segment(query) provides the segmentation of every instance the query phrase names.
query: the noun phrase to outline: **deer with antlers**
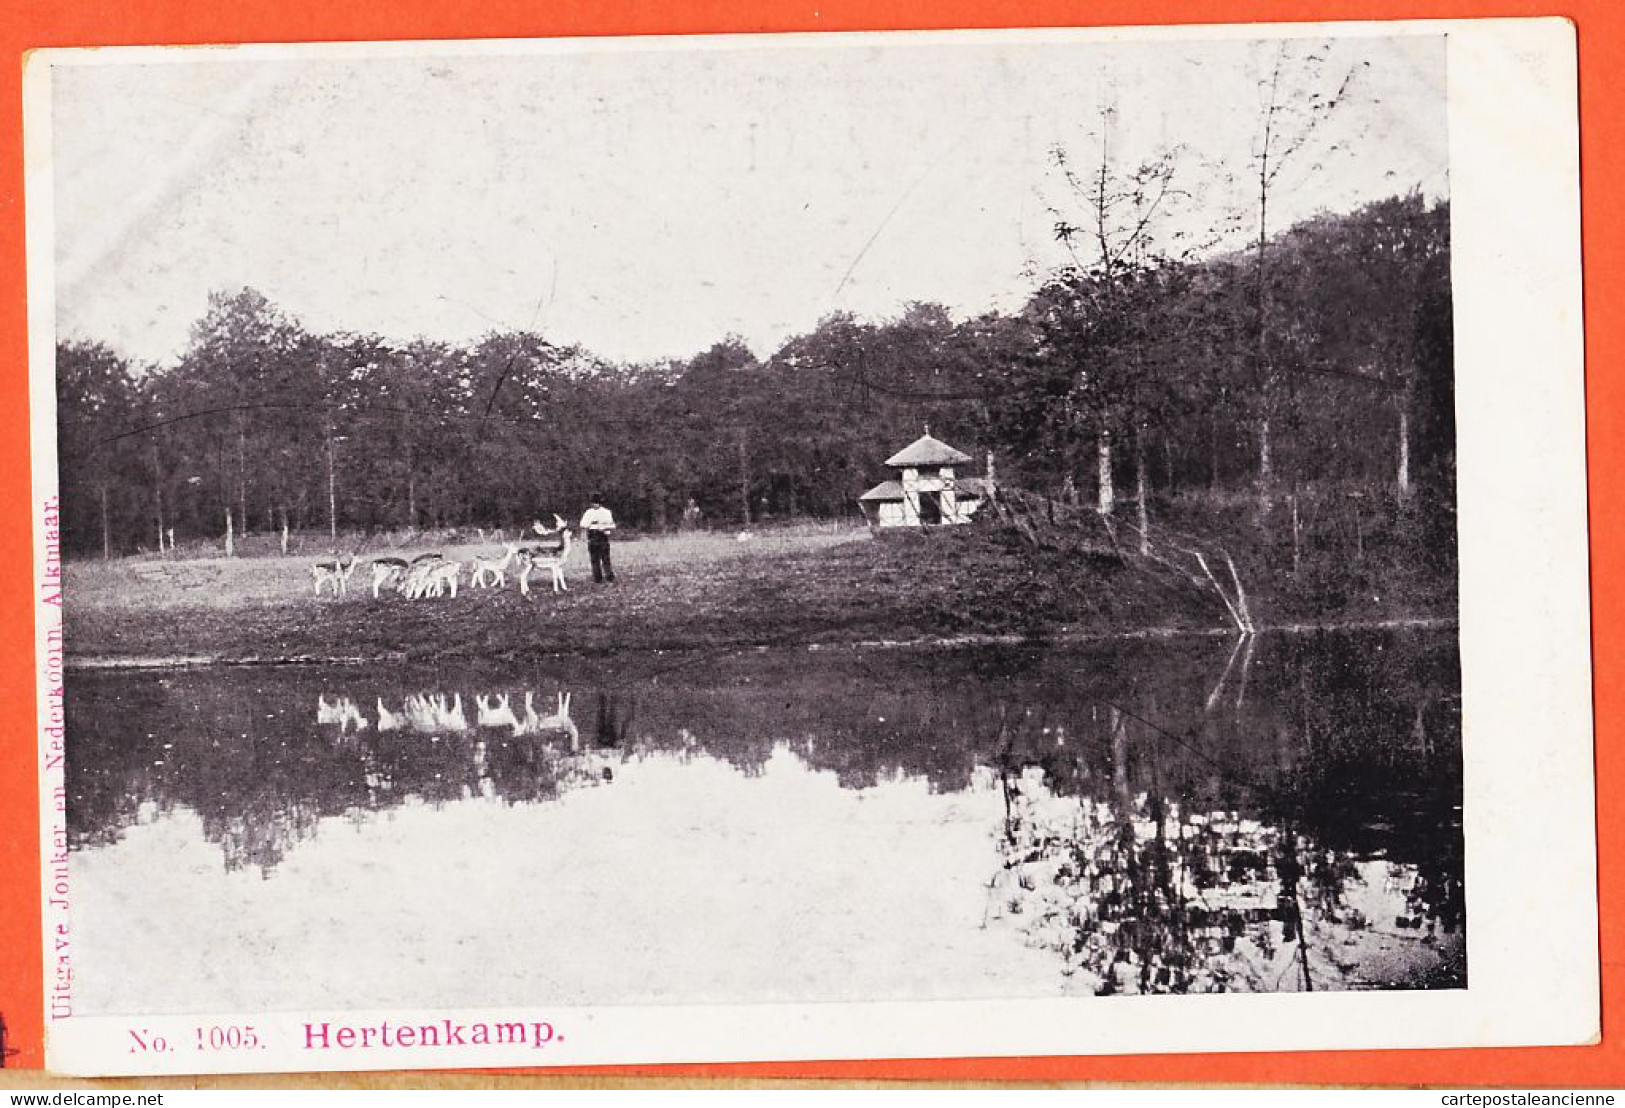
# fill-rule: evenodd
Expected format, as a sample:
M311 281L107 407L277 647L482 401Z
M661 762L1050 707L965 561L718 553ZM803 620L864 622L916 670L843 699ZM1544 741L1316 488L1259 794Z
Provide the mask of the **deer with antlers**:
M519 580L521 594L528 595L530 591L529 581L532 574L541 571L549 572L554 592L569 591L563 570L572 546L572 532L565 528L562 532L562 545L556 549L547 547L535 547L521 548L518 555L520 562Z

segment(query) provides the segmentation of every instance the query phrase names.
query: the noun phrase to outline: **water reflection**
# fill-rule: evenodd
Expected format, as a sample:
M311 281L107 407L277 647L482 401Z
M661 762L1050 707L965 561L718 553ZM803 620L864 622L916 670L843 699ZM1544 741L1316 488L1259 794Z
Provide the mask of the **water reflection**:
M934 795L990 796L992 862L970 865L965 879L987 886L985 912L965 926L1007 930L1054 957L1067 991L1113 993L1464 986L1458 670L1453 642L1443 635L1369 634L1084 648L757 654L614 664L579 662L497 678L447 667L428 673L201 671L161 676L76 672L68 688L71 845L80 853L111 848L130 828L195 812L203 839L219 849L225 872L257 871L269 882L293 851L321 851L330 827L365 824L404 806L547 806L581 789L616 788L634 764L660 764L701 775L724 767L749 783L773 764L833 777L841 789L871 797L874 818L912 819L882 786L917 780ZM797 820L793 792L773 818ZM883 868L885 857L859 857L842 864Z
M1461 973L1460 918L1448 916L1417 866L1372 860L1323 849L1292 829L1227 812L1191 812L1142 793L1112 803L1052 794L1037 771L1003 782L1007 807L1003 868L990 884L989 919L1009 919L1030 941L1060 954L1065 975L1077 975L1098 995L1327 989L1451 982Z

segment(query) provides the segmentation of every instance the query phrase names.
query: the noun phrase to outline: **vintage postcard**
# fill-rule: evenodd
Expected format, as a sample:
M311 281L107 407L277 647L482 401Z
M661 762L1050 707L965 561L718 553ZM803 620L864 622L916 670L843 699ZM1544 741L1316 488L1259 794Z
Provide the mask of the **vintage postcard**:
M48 1065L79 1074L1571 1044L1598 1033L1574 28L1560 20L55 50L30 55L25 81Z

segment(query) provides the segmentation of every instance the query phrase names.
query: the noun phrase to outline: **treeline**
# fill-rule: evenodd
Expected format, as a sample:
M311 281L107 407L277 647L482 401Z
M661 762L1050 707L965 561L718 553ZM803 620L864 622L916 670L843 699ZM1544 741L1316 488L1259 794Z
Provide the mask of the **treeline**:
M880 463L924 429L978 458L993 455L1000 480L1118 514L1133 503L1149 523L1160 505L1248 502L1267 515L1283 499L1365 489L1395 504L1452 505L1454 445L1448 209L1411 194L1302 224L1245 253L1204 260L1112 258L1051 273L1020 311L956 321L941 307L918 303L886 323L833 314L763 359L733 336L689 360L620 365L534 333L495 332L468 346L350 334L313 334L252 289L214 295L179 362L165 369L132 364L97 342L58 346L59 452L66 549L83 554L152 551L170 531L182 542L248 532L520 525L544 512L576 513L590 491L601 491L625 524L654 530L678 525L691 501L703 521L731 526L787 517L857 517L857 496L888 475Z

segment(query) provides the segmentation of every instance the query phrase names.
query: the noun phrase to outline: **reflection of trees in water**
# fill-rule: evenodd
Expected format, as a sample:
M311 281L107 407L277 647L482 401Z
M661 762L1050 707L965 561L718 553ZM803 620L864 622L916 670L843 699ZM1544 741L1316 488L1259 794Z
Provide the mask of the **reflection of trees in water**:
M320 817L314 809L294 799L287 802L258 803L253 810L229 814L215 812L204 815L202 822L205 838L221 845L227 871L256 866L268 874L293 845L313 837ZM252 798L257 801L269 799L267 793Z
M534 736L496 737L489 741L486 754L491 794L510 804L555 800L572 789L607 783L613 779L613 759L591 750L582 752Z
M294 843L312 835L320 817L340 812L360 800L353 752L333 747L309 726L286 726L286 711L266 713L266 704L239 695L221 699L174 695L177 686L190 692L190 682L166 678L137 682L78 678L71 683L68 726L71 741L68 768L70 845L79 848L116 842L125 827L184 808L196 813L206 839L221 846L228 869L256 865L268 872Z
M1097 648L710 656L656 673L590 682L557 675L506 688L443 670L433 686L351 672L207 671L169 676L74 674L68 692L70 835L77 848L113 842L129 824L181 807L196 811L231 865L270 867L329 816L360 817L411 801L437 805L480 797L517 805L553 801L575 788L605 783L621 760L665 753L721 759L749 777L760 774L779 745L853 789L908 776L957 793L993 767L1011 781L1040 770L1048 804L1071 805L1078 827L1023 817L1050 874L1025 861L1009 875L1072 896L1099 895L1093 933L1115 953L1168 951L1162 962L1137 953L1134 973L1112 987L1242 987L1213 975L1210 947L1232 952L1243 941L1268 961L1290 923L1277 901L1224 906L1193 900L1188 891L1280 880L1282 828L1290 827L1301 912L1315 920L1347 912L1354 859L1387 859L1402 868L1408 932L1462 926L1458 683L1454 647L1441 636L1365 635L1262 639L1253 651L1225 641L1114 644ZM572 685L579 737L540 728Z
M1393 985L1395 972L1434 971L1458 949L1460 933L1431 905L1418 867L1375 863L1383 888L1359 887L1361 903L1398 906L1403 913L1420 907L1422 917L1408 933L1406 916L1372 920L1348 895L1366 879L1351 855L1324 849L1296 832L1230 812L1196 812L1142 793L1124 799L1057 796L1046 785L1041 771L1031 769L1004 779L1007 813L1001 846L1005 866L990 885L988 917L1017 927L1031 943L1058 952L1066 972L1100 995L1332 989ZM1451 984L1448 973L1432 978L1438 984Z
M1245 661L1236 676L1233 650L1214 693L1171 701L1167 687L1140 688L1134 713L1113 703L1071 716L1077 726L1065 745L1053 739L1054 727L1004 726L999 762L1007 813L1001 840L1004 865L990 885L989 915L1014 923L1033 943L1059 952L1067 972L1101 994L1463 985L1459 727L1449 690L1414 654L1299 655L1273 672L1254 676L1251 697L1216 695L1249 679Z
M115 682L121 694L115 698L100 675L69 673L64 704L69 754L66 764L69 842L74 847L110 844L120 838L123 828L137 822L145 809L155 815L167 814L172 804L171 793L161 786L167 754L166 740L144 730L163 712L168 696L159 682Z

